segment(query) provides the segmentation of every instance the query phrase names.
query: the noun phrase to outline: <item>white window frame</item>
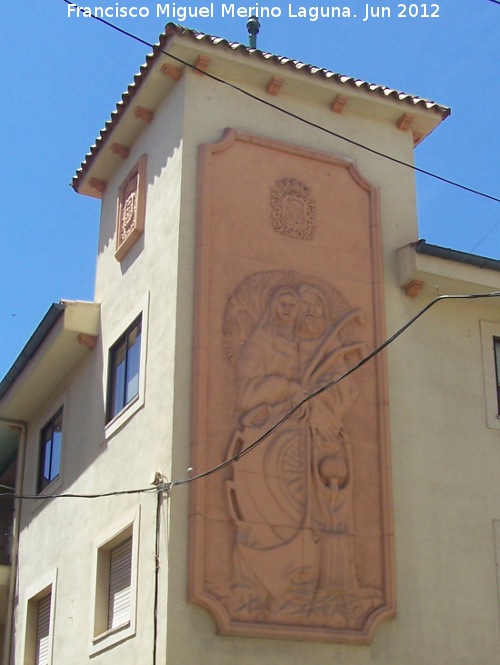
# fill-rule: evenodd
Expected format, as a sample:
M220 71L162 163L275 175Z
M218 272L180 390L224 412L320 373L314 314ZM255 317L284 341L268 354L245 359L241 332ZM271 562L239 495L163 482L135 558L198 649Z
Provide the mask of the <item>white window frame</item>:
M23 650L24 655L23 660L23 665L36 665L36 646L38 622L38 616L39 602L50 595L51 599L49 622L48 648L48 665L52 665L53 659L54 626L56 603L56 591L57 569L40 578L35 584L30 586L26 591L25 616L25 640Z
M500 338L500 323L481 321L480 324L482 349L483 367L483 372L485 392L486 418L487 427L491 429L500 429L500 420L497 387L496 362L494 350L494 338Z
M117 325L114 325L106 336L109 341L107 345L108 352L105 359L103 391L106 396L106 418L108 408L110 373L111 366L110 362L111 356L111 350L115 344L136 320L141 316L141 346L140 353L138 394L134 397L112 418L105 425L105 441L109 438L118 430L140 409L144 406L145 400L146 369L149 310L149 292L139 304L129 310L126 318L122 318Z
M94 550L93 574L94 586L93 590L90 645L90 655L94 655L135 636L137 619L137 587L140 515L140 507L136 507L133 513L129 513L116 523L96 540ZM109 574L110 554L113 549L128 539L132 537L130 594L130 613L129 620L113 628L108 628L108 617L110 578Z

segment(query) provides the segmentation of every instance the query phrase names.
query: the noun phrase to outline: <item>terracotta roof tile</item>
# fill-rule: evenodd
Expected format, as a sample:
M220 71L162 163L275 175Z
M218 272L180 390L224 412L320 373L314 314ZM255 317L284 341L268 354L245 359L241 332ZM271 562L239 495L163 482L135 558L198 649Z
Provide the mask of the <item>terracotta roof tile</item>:
M450 109L433 101L383 86L340 74L292 59L248 47L238 42L230 42L226 39L206 34L171 23L169 23L160 37L158 43L153 46L153 52L146 56L146 61L141 67L114 110L75 175L72 184L77 190L80 179L85 176L98 153L114 127L143 84L156 59L162 54L172 36L178 36L207 44L221 49L223 48L243 54L251 58L255 58L297 71L303 71L308 75L333 81L349 87L353 87L371 94L387 97L399 102L436 112L444 119L451 113Z

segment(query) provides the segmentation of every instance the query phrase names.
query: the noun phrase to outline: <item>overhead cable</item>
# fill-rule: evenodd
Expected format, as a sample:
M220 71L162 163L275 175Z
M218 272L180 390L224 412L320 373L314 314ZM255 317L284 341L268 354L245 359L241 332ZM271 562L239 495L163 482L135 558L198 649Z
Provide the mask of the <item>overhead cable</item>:
M195 481L213 474L236 462L262 443L297 412L302 406L327 390L344 380L363 366L391 344L410 327L425 313L438 302L446 300L495 298L500 297L500 291L481 294L448 294L438 296L431 301L392 335L383 342L342 375L309 394L294 406L279 420L262 435L238 453L219 464L205 471L186 479L169 482L165 482L154 487L118 491L99 494L73 494L67 493L56 495L18 495L10 493L0 493L0 497L41 500L59 498L79 498L92 499L119 495L161 492L169 493L173 487L191 483Z
M94 499L114 496L129 495L148 493L155 493L159 489L164 490L163 485L159 486L135 489L112 491L112 492L89 494L68 493L56 494L51 494L21 495L14 493L0 493L0 497L6 498L19 499L44 500L59 498L71 498Z
M342 375L309 394L292 408L278 421L261 436L238 453L219 464L205 471L186 479L169 482L164 482L152 487L95 494L77 494L67 493L56 495L19 495L11 493L0 493L0 497L19 499L45 500L59 498L76 498L93 499L114 496L147 493L165 493L168 497L173 487L188 484L211 475L231 465L260 445L284 423L288 420L305 404L348 377L359 369L391 344L433 306L439 302L444 300L496 298L500 297L500 291L480 294L447 294L438 296L431 301L392 335L383 342Z
M168 488L190 483L213 474L236 462L242 457L248 454L255 448L261 444L305 404L342 381L355 372L392 343L411 326L426 312L437 303L443 300L493 298L500 297L500 291L483 294L456 294L438 296L431 301L397 331L378 346L342 375L309 394L302 400L291 408L287 413L259 438L235 455L221 463L205 471L186 479L167 483Z
M267 106L281 113L357 147L402 166L452 186L493 201L500 203L500 198L482 191L457 182L433 172L411 164L354 140L307 119L293 112L283 108L244 89L194 65L139 37L128 31L121 28L106 20L91 13L91 17L118 32L152 49L160 52L181 64L203 74L207 77L240 93L251 99ZM69 0L63 0L67 5L80 6Z

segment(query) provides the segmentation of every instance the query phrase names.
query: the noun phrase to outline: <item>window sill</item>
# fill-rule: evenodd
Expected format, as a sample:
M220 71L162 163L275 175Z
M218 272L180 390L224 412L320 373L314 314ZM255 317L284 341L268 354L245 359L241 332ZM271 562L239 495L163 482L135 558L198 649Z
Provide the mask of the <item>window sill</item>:
M113 628L105 631L106 632L101 633L93 638L93 644L99 644L103 640L107 638L111 635L113 635L125 629L130 627L130 620Z
M111 437L115 432L127 423L144 404L144 395L137 395L129 402L124 406L122 410L117 413L105 426L104 432L105 434L105 441Z
M90 656L95 655L114 646L119 643L135 635L135 630L130 621L127 622L106 631L92 638L92 645L90 649Z
M51 500L50 496L56 494L61 487L63 483L62 474L60 474L52 481L41 491L37 493L38 499L33 500L33 504L32 511L34 513Z

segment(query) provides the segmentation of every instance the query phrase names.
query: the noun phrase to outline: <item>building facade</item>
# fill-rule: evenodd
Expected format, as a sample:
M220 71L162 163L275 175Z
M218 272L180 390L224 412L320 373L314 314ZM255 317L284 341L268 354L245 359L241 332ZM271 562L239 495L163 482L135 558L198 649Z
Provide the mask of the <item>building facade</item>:
M5 664L117 663L302 663L309 659L361 665L472 665L500 663L497 559L500 555L499 414L500 311L495 297L441 299L382 352L376 348L439 294L486 294L500 289L500 262L418 242L414 176L412 151L450 112L438 104L169 25L75 176L74 190L102 200L94 303L67 301L52 306L0 386L2 484L20 498L4 497L7 518L5 567L1 565ZM286 109L287 115L258 101L261 97Z

